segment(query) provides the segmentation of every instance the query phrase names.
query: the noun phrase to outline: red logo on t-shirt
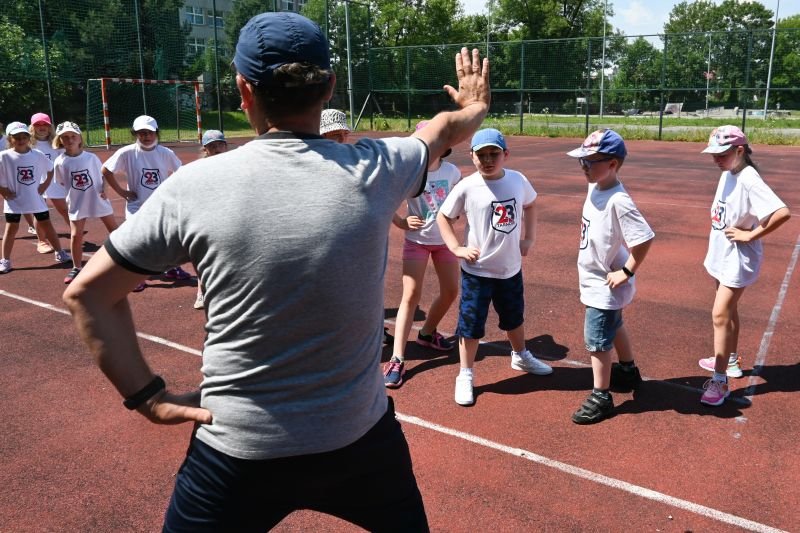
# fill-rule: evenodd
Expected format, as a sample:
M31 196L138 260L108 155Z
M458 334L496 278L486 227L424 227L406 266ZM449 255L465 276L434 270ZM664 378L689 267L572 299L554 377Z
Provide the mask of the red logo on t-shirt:
M503 233L510 234L517 226L517 220L516 199L514 198L508 200L492 202L492 228Z
M17 182L23 185L29 186L37 182L34 177L34 169L33 165L28 167L17 167Z
M711 212L711 225L713 229L718 230L724 230L726 227L725 218L725 214L726 206L724 201L718 200L716 204L712 207Z
M590 223L590 221L584 217L582 217L581 223L580 238L580 242L579 249L583 249L587 248L589 239L588 238L588 234Z
M146 188L154 190L159 186L161 182L159 169L151 169L143 168L142 171L141 181L141 185Z
M71 172L71 184L72 188L79 190L84 191L91 187L93 183L93 181L89 173L88 168L83 170L75 171Z

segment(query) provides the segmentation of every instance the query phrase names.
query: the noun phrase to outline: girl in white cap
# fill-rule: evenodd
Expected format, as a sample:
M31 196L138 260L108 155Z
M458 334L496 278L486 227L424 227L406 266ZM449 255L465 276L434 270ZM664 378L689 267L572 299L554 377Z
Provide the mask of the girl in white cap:
M64 150L54 149L51 144L55 136L55 131L50 118L46 113L38 112L31 116L29 131L33 137L32 148L40 151L53 162ZM51 202L53 206L63 219L66 225L69 226L68 210L66 200L66 191L53 179L42 197ZM29 224L29 232L37 234L39 241L37 247L38 253L48 253L53 251L52 247L48 244L42 231L31 231L33 220L31 215L25 215L26 220ZM47 175L42 175L39 180L43 183Z
M126 219L135 214L158 187L164 181L181 166L181 162L171 149L159 144L159 130L157 122L153 117L142 115L134 120L131 131L136 140L135 143L120 148L105 162L102 168L103 177L110 186L126 200ZM178 266L168 270L164 275L167 279L184 280L191 278L191 275ZM123 189L117 182L117 175L125 175L127 179L127 189ZM133 292L140 292L146 288L146 283L140 283Z
M54 163L54 179L66 192L70 223L70 239L73 267L63 280L66 285L74 280L82 267L83 236L86 220L90 218L99 218L110 234L118 227L112 206L105 194L100 160L95 154L83 150L83 143L81 131L77 124L68 121L58 124L52 148L62 149L64 153L58 156Z
M0 261L0 274L11 272L11 254L21 219L23 214L33 214L39 226L55 250L55 259L59 264L70 260L69 254L61 248L57 234L50 220L49 212L42 196L53 177L53 164L44 154L31 148L31 136L26 125L20 122L13 122L8 125L6 132L10 148L0 153L0 194L4 199L4 211L6 224L3 235L2 254ZM41 174L46 176L44 183L39 181Z
M699 360L700 367L714 372L712 379L705 383L701 403L714 406L721 405L729 394L727 377L742 377L741 362L738 353L739 326L738 303L746 287L757 280L763 256L761 238L775 230L790 218L790 213L784 202L764 182L751 158L752 151L744 134L737 126L728 125L713 129L704 153L709 153L722 173L711 208L711 227L708 250L704 263L706 270L716 281L717 288L712 313L714 333L714 356Z

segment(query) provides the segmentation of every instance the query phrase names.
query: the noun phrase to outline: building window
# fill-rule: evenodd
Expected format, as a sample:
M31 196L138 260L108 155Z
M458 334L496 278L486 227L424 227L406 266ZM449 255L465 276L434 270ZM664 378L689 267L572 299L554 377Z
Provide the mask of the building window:
M203 38L199 38L189 37L187 40L187 51L189 56L193 56L203 54L206 48L205 40Z
M281 0L281 10L286 11L292 11L292 12L296 11L295 6L295 0Z
M213 27L215 19L216 21L216 28L224 28L224 22L223 13L218 11L218 14L215 18L213 10L207 10L207 14L208 24L209 27Z
M189 6L185 6L186 22L191 25L205 25L204 10L199 7Z

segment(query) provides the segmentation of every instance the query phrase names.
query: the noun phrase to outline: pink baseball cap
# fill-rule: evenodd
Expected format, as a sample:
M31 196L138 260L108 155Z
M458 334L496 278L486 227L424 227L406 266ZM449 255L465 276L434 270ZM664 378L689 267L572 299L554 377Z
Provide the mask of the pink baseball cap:
M45 123L48 125L52 125L51 119L47 114L43 113L37 113L32 115L30 123L31 125L35 125L38 123Z
M742 130L733 125L724 125L713 130L709 138L707 147L701 153L720 154L735 146L742 146L748 144L748 139Z

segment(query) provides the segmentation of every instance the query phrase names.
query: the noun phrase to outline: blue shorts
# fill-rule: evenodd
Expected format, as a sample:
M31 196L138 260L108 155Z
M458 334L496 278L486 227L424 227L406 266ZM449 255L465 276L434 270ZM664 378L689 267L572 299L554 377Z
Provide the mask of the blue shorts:
M485 325L487 320L490 301L499 317L499 329L509 331L521 326L524 322L524 285L521 271L510 278L504 279L487 278L467 273L462 268L461 275L461 293L457 334L462 337L472 339L481 339L485 334Z
M609 351L613 348L613 344L617 331L623 324L621 309L615 310L609 310L599 309L587 306L585 314L584 333L586 350L590 352L604 352Z

